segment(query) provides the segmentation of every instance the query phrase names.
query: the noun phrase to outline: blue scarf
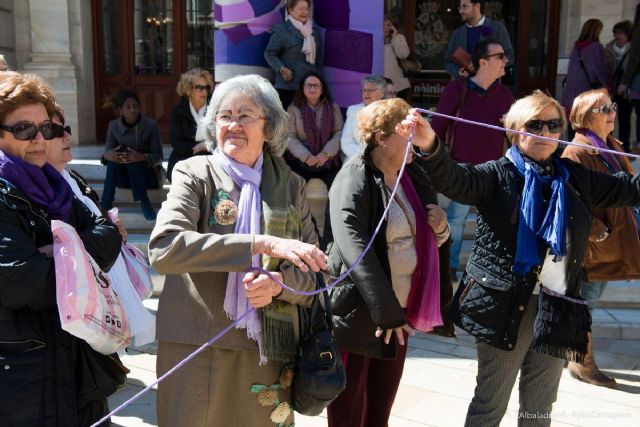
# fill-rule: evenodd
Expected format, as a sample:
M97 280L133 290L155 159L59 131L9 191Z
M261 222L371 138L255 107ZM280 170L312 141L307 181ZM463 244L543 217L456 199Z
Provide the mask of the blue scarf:
M523 275L527 273L534 267L541 265L542 257L539 238L543 240L550 249L551 254L561 257L566 255L566 217L565 194L566 183L569 177L568 171L556 156L551 156L554 167L554 176L541 176L531 163L525 162L518 148L514 145L507 151L506 156L515 166L519 174L524 177L525 181L520 206L520 219L518 225L518 231L515 261L513 271ZM543 197L542 193L543 185L551 185L551 197L546 211L543 216Z

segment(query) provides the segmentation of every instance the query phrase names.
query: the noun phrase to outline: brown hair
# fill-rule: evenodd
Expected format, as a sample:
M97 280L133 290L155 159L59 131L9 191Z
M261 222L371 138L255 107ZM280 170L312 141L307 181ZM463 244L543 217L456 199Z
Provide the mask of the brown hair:
M540 113L549 106L554 106L565 124L566 126L566 117L564 108L552 97L539 90L535 90L532 94L517 100L511 107L507 113L505 119L505 129L522 130L527 121L537 118ZM518 142L520 135L515 133L507 132L507 136L512 143Z
M180 75L180 79L177 85L177 92L179 96L188 97L191 90L195 83L198 78L203 78L211 87L211 91L208 92L211 93L213 89L213 76L207 70L203 70L199 68L194 68Z
M602 21L598 19L593 18L587 20L583 25L579 36L577 42L589 40L599 42L599 38L601 33L603 29L603 25Z
M301 1L305 1L307 2L310 9L312 8L313 4L312 0L287 0L287 4L286 5L287 11L290 11L295 8L297 4Z
M31 74L23 74L11 71L0 72L0 123L3 122L6 116L22 106L40 103L43 104L49 116L53 116L55 109L55 98L52 89L41 77Z
M625 34L629 40L631 39L632 35L633 27L633 23L629 20L625 20L619 22L615 24L612 31L614 34L618 32L621 32Z
M391 99L385 99L373 102L360 111L357 116L357 121L360 139L366 146L366 151L370 151L374 149L376 145L376 135L379 134L385 138L394 133L396 125L402 121L408 114L410 107L405 100L398 98Z
M597 114L590 111L592 108L596 108L596 105L602 102L605 98L609 97L608 89L600 89L590 90L582 93L575 98L571 107L570 118L571 125L574 130L581 129L589 129L590 121L594 114Z

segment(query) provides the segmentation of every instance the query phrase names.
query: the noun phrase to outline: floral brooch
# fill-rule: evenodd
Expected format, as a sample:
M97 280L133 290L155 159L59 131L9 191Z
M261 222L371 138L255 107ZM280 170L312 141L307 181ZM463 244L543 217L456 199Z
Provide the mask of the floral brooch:
M284 427L287 419L291 413L292 409L288 402L281 402L278 397L278 389L286 389L291 386L293 379L293 369L289 366L285 366L280 374L277 382L271 385L255 384L251 385L251 393L257 394L258 403L263 406L273 406L275 407L271 413L270 418L272 422L277 424L278 427ZM287 427L294 427L293 423Z
M219 190L216 196L211 199L211 206L213 209L213 214L209 219L208 223L210 227L218 224L223 225L232 225L237 221L238 215L238 209L235 203L229 199L229 194L223 190Z

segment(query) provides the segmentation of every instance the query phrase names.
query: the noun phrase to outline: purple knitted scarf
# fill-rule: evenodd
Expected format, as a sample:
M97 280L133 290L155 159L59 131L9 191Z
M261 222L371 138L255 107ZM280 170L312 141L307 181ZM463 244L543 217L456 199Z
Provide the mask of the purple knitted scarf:
M590 141L594 147L604 149L610 149L613 147L609 147L606 142L601 139L597 134L589 130L585 129L582 129L578 131L585 135ZM600 151L598 155L602 156L606 163L617 173L623 170L620 164L611 153Z
M334 124L332 106L326 99L321 105L317 107L315 111L311 107L306 101L300 109L303 121L303 127L307 137L305 145L314 156L321 152L325 145L330 139ZM316 117L317 111L321 108L321 114L322 118L320 128L316 125Z
M41 168L27 162L20 158L7 154L0 150L0 177L5 179L15 186L31 200L46 210L50 218L68 222L72 208L73 193L70 187L60 173L48 163Z

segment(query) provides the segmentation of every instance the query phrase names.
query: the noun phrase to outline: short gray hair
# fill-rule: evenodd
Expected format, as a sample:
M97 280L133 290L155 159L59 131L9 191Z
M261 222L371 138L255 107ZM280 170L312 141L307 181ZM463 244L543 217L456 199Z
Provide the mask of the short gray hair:
M361 83L363 87L366 84L374 84L376 85L378 89L382 90L384 93L386 90L386 86L387 82L383 76L375 75L369 75L362 79Z
M253 101L262 111L265 120L264 131L267 145L271 154L281 156L287 147L288 115L283 108L277 92L268 80L260 76L254 74L237 76L223 82L216 86L203 121L205 128L205 142L209 151L213 151L217 145L216 134L216 116L224 99L236 92L241 92L251 97Z

